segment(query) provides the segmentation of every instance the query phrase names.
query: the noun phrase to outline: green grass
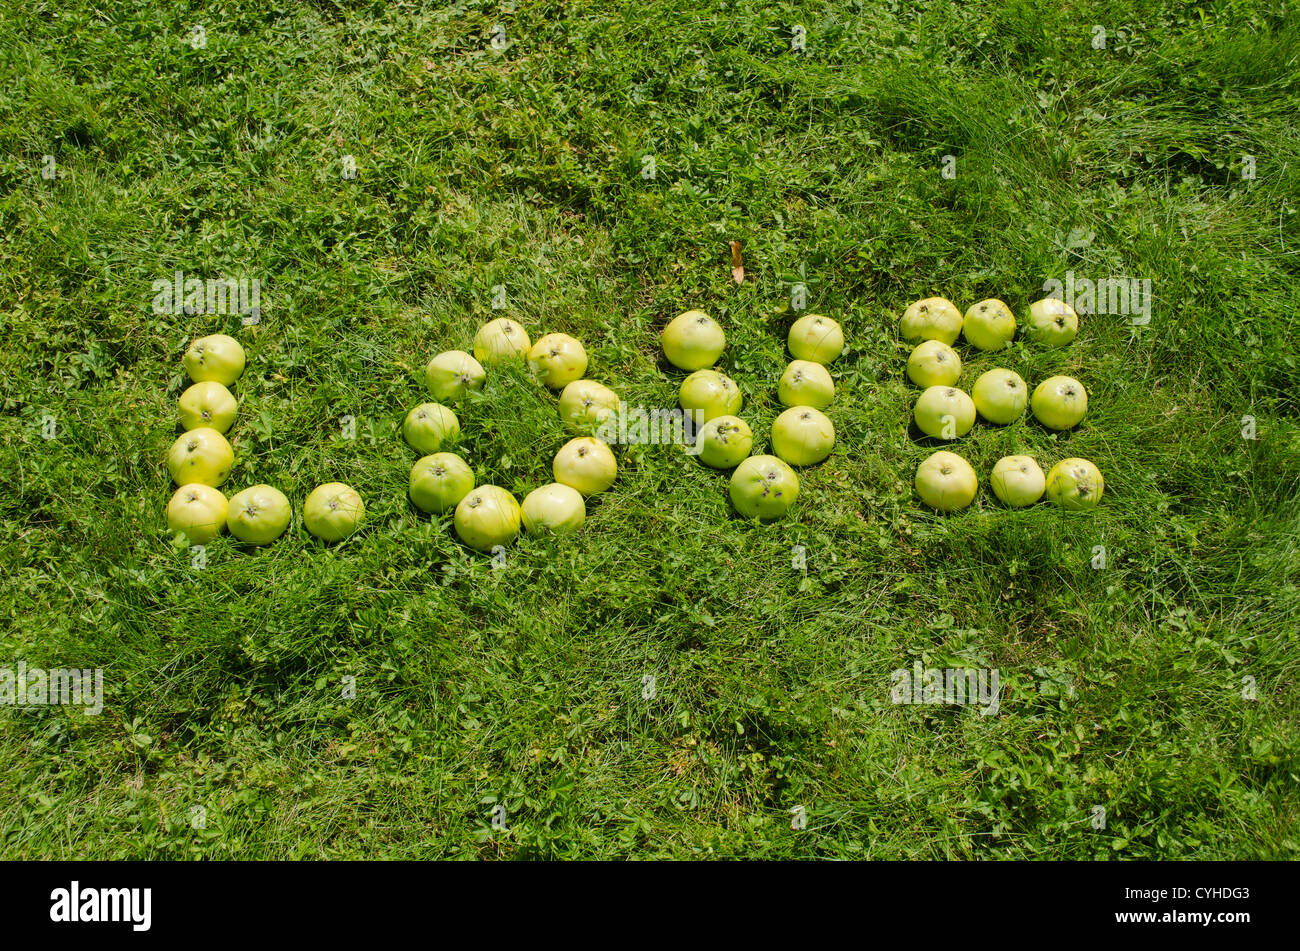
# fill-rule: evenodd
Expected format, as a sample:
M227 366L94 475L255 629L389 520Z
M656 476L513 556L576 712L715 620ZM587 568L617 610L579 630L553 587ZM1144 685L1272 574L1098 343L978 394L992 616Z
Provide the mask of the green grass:
M0 25L0 295L0 519L0 665L103 667L105 711L0 707L0 855L7 858L448 857L1295 858L1300 851L1297 535L1300 31L1294 8L1275 2L755 3L385 3L203 4L102 2L13 9ZM745 390L745 416L765 452L796 281L808 285L808 309L842 320L850 346L835 366L837 449L824 465L801 471L802 497L789 519L763 527L735 517L720 474L667 445L621 448L619 482L592 504L583 533L563 541L521 537L499 571L409 504L400 418L423 396L422 365L439 350L468 347L500 284L529 334L568 331L587 344L590 372L633 404L673 407L682 375L661 363L657 331L682 309L707 309L729 333L722 366ZM913 496L911 473L934 446L914 437L897 316L916 297L1004 298L1019 312L1067 271L1151 279L1156 301L1149 326L1095 314L1063 351L1019 341L1001 356L964 351L963 386L1000 364L1035 382L1065 372L1089 387L1091 412L1075 432L980 425L956 446L984 478L1002 454L1092 458L1106 475L1106 499L1093 514L1004 510L986 491L968 512L936 517ZM219 538L201 571L165 534L166 468L188 339L214 330L236 334L248 351L228 494L258 481L278 485L297 505L319 481L349 481L367 500L366 530L341 546L323 546L300 530L258 552ZM521 495L550 478L550 457L564 440L551 397L520 373L496 372L459 414L476 475ZM892 705L890 672L916 663L999 669L1005 689L1001 712ZM175 272L262 278L263 321L152 313L151 283ZM727 241L744 242L746 281L730 281ZM1256 156L1256 179L1241 179L1241 155Z

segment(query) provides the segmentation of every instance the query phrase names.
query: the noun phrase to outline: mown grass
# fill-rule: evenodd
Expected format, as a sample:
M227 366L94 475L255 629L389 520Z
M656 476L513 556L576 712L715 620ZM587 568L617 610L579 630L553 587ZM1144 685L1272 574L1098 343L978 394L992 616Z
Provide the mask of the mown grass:
M1297 353L1300 27L1286 3L761 4L365 3L142 5L110 2L16 9L0 19L0 224L1 517L3 665L103 667L106 710L0 709L0 852L6 857L1295 857L1297 853ZM766 448L795 282L809 287L808 309L842 320L850 346L836 366L836 453L802 475L803 495L790 519L764 527L735 518L720 475L668 445L620 449L620 478L572 540L520 539L499 570L405 500L411 453L398 432L432 353L468 346L499 284L528 332L569 331L588 345L590 372L633 404L672 407L681 375L661 362L657 330L683 308L706 308L728 329L723 368L741 384L758 452ZM956 447L984 478L1000 455L1087 456L1106 473L1106 500L1093 514L1004 510L987 493L965 514L935 517L913 497L911 473L934 447L914 436L897 316L913 298L1001 296L1019 311L1065 272L1151 279L1156 301L1149 326L1098 314L1065 351L1020 343L996 357L965 351L964 385L999 364L1027 379L1075 374L1092 395L1085 424L1058 436L1030 421L977 429ZM201 572L167 537L162 517L186 341L217 329L238 335L248 351L229 490L269 481L300 502L318 481L351 482L369 507L365 532L331 548L300 530L259 552L220 538ZM522 494L544 481L563 436L550 398L522 375L499 371L461 412L465 453L481 478ZM890 703L890 672L916 663L999 669L1005 693L1000 713ZM153 313L151 284L173 273L262 277L263 321ZM744 242L746 282L731 283L726 242Z

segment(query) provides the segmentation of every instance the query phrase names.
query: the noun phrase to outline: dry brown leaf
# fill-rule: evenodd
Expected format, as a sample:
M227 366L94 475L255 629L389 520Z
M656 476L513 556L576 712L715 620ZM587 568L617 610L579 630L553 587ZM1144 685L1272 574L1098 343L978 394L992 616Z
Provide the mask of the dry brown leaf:
M744 270L741 251L741 242L735 240L730 241L732 269L732 274L734 281L738 284L743 283L744 279Z

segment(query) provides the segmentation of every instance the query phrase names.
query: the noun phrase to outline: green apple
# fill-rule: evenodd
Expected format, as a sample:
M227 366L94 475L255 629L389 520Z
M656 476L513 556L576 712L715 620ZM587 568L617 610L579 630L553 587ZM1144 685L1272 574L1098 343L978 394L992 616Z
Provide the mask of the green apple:
M460 426L457 416L448 408L438 403L427 402L419 405L410 410L404 420L402 429L405 440L414 449L423 455L439 452L444 443L455 440L460 435Z
M976 407L970 396L960 389L953 387L931 386L924 391L915 403L914 416L918 428L928 436L949 440L958 438L967 434L973 426L976 416Z
M900 320L900 332L907 341L936 340L951 346L955 342L961 331L963 320L961 312L949 301L941 297L933 297L916 301L907 307Z
M228 505L226 498L218 489L199 483L189 483L178 488L169 501L166 512L168 530L172 533L183 533L192 545L204 545L214 539L225 525Z
M534 345L529 354L529 364L533 374L551 389L561 389L569 383L582 377L587 370L588 358L581 342L571 336L561 333L552 333L544 336Z
M1088 406L1088 397L1084 386L1076 379L1066 376L1053 376L1042 382L1035 388L1031 400L1031 407L1034 414L1043 425L1055 430L1066 430L1078 424L1085 416Z
M748 457L738 465L732 475L729 488L730 499L739 513L745 517L766 520L779 518L785 514L797 499L799 492L799 480L792 468L780 459L769 455Z
M290 523L292 511L288 498L278 489L266 484L259 484L241 491L230 498L227 514L227 524L231 534L241 541L255 545L263 545L275 540L282 535Z
M661 340L665 356L677 368L688 371L695 371L714 365L725 348L725 335L721 327L712 318L702 311L692 310L681 314L665 327Z
M412 501L420 510L432 514L442 514L455 506L474 488L475 480L473 472L467 463L458 455L448 452L439 452L420 458L412 468L409 479L409 494Z
M934 453L921 463L916 472L915 485L918 496L928 505L940 512L951 512L966 508L974 500L978 487L978 480L974 470L963 457L943 450Z
M1104 479L1096 466L1088 460L1080 458L1067 458L1055 464L1049 472L1046 481L1046 493L1049 500L1067 510L1086 510L1095 508L1100 501L1104 491Z
M556 482L570 486L587 497L606 490L614 483L617 473L615 457L607 444L598 438L588 436L571 439L557 453L553 461L553 475Z
M842 329L838 322L825 316L814 314L808 314L793 322L788 335L788 346L792 355L798 359L825 365L834 361L843 352L844 340Z
M1016 326L1015 316L1006 303L998 299L986 299L971 306L965 314L962 326L962 334L970 344L981 350L988 351L1001 350L1008 346L1014 337Z
M1078 330L1078 315L1069 304L1058 298L1049 297L1033 303L1029 308L1028 329L1031 335L1038 341L1050 347L1058 347L1067 345L1076 337Z
M832 402L834 395L834 384L832 378L824 365L810 361L798 359L790 363L780 379L778 386L778 398L785 407L808 406L818 409L824 409Z
M466 544L480 551L489 552L495 547L507 545L516 539L521 529L521 512L519 504L509 492L495 485L483 485L472 490L457 504L453 522L458 537Z
M233 451L229 443L221 433L210 427L200 427L186 432L176 439L168 453L167 460L169 471L177 486L199 483L216 487L221 485L229 475L234 460Z
M335 542L345 539L356 531L364 520L365 508L360 495L350 486L342 483L332 482L317 486L308 496L303 506L303 521L306 528L313 536L324 541Z
M227 432L237 417L238 407L237 401L227 388L219 382L209 380L193 384L184 391L178 402L181 424L187 430L206 427L212 428L223 434Z
M426 388L436 400L460 401L469 390L477 390L482 387L486 378L485 370L475 358L460 349L440 353L430 360L425 371Z
M1015 421L1023 415L1028 401L1028 391L1024 380L1016 372L1006 369L994 369L984 373L977 380L970 395L979 414L992 423L1005 425Z
M835 431L831 420L815 408L800 406L787 409L777 417L772 426L772 447L777 456L791 465L806 466L821 462L830 454L835 442Z
M594 381L580 379L566 384L558 400L559 416L571 431L586 433L594 431L612 414L617 413L620 400L618 395L608 387Z
M226 334L214 334L195 339L190 345L182 360L184 367L193 382L213 381L228 386L236 381L245 369L245 352L238 341Z
M994 493L999 500L1011 507L1024 507L1034 504L1042 497L1045 487L1045 477L1037 462L1031 457L1023 455L1013 455L1000 458L992 470L990 481Z
M535 489L526 496L521 506L522 520L525 530L532 534L547 532L566 534L577 531L583 524L586 516L585 503L582 494L570 486L559 483L551 483Z
M681 407L694 415L697 411L703 413L703 421L708 421L719 416L736 414L740 410L743 400L741 392L733 380L714 370L705 369L690 374L682 383L679 393L679 403Z
M922 387L939 386L951 386L956 383L961 373L962 363L958 354L951 346L938 340L928 339L918 344L909 357L907 365L907 373L910 380L915 384Z
M525 329L517 322L507 317L500 317L488 322L479 328L474 340L473 349L474 356L481 364L492 365L526 358L531 348L531 341Z
M697 454L701 462L713 468L725 469L734 467L749 455L752 448L753 438L751 429L746 422L733 414L712 418L699 429L696 442Z

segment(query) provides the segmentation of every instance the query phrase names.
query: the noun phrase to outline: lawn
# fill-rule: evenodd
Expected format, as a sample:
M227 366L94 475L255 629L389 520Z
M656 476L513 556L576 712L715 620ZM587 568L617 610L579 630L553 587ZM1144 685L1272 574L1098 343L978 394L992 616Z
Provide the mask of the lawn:
M903 3L335 2L67 2L0 13L0 467L0 667L103 669L103 711L64 705L0 705L0 858L1295 858L1300 855L1300 552L1300 334L1300 17L1269 0ZM760 525L735 515L725 473L705 468L680 445L620 445L615 486L592 500L580 534L522 537L497 560L461 545L447 517L426 517L409 502L402 416L425 397L423 366L498 315L584 341L594 378L634 406L674 408L683 374L663 361L658 332L680 311L711 313L729 336L720 367L740 385L757 452L768 452L789 324L804 311L840 320L848 345L834 365L836 448L826 462L799 470L801 495L786 519ZM1088 312L1072 345L1054 350L1023 336L999 354L959 345L966 388L986 369L1009 367L1030 383L1067 373L1087 386L1091 409L1075 430L980 423L955 445L984 483L971 509L939 516L916 498L912 474L938 444L915 431L899 314L916 298L1005 299L1018 314L1066 279L1150 281L1150 315ZM278 543L255 550L222 535L198 558L167 533L168 468L189 340L214 331L235 335L247 350L227 493L269 482L300 506L317 483L349 482L368 506L364 529L338 546L319 543L296 521ZM521 369L497 368L459 408L463 454L479 478L522 496L551 479L551 458L566 439L552 396ZM1095 511L1003 507L986 485L994 461L1007 454L1092 459L1107 481ZM1000 707L893 703L895 670L996 670ZM157 284L175 276L259 280L259 318L154 307ZM745 279L733 280L729 242L741 242Z

